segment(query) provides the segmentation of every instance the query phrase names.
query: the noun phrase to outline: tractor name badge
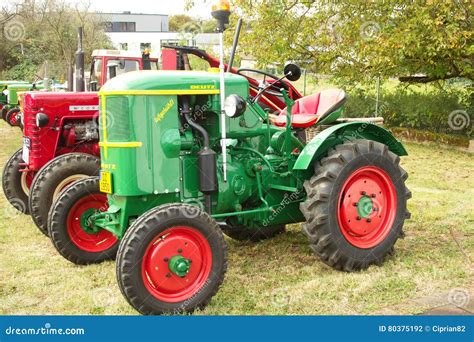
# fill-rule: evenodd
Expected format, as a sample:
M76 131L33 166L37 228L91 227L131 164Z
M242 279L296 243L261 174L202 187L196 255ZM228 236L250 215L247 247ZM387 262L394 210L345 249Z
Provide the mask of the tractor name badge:
M76 106L69 106L69 111L73 112L76 111L97 111L99 110L99 106L97 105L78 105Z
M192 90L212 90L216 89L216 86L213 84L207 84L203 85L191 85L190 88Z
M155 122L160 122L165 116L167 112L171 109L175 102L174 99L170 99L170 100L164 107L155 117Z

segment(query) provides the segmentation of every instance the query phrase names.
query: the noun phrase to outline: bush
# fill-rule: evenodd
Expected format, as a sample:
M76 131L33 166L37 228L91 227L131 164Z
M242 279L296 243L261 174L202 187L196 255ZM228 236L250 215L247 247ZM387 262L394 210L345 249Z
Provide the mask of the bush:
M412 86L408 88L399 86L392 89L384 86L380 99L378 116L384 117L386 126L397 127L404 127L425 130L438 133L453 134L458 134L466 136L472 136L472 116L474 104L474 93L472 88L457 86L447 86L443 88L437 88L430 86ZM375 93L361 88L355 88L349 92L349 98L345 115L349 117L369 117L375 115Z

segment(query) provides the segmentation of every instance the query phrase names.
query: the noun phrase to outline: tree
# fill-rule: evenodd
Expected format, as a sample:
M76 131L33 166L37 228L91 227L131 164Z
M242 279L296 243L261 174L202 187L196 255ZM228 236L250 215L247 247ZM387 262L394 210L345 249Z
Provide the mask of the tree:
M3 8L3 24L0 28L4 32L0 39L0 70L8 77L30 80L34 79L46 61L48 61L49 77L65 78L68 63L73 63L75 51L77 50L77 27L84 26L84 39L83 46L86 58L86 63L89 63L92 50L99 48L109 48L113 46L104 32L103 20L96 14L89 12L89 4L78 5L74 7L60 0L23 0L14 2L13 6Z
M474 5L473 1L384 1L370 2L353 0L336 2L283 0L274 1L268 0L254 1L234 0L235 14L231 17L234 25L238 15L243 17L249 28L242 33L240 48L246 53L252 55L261 65L292 60L299 61L312 71L331 74L341 81L360 83L375 77L400 77L400 81L417 82L427 82L462 77L474 80L474 64L473 25Z
M187 15L173 15L169 17L169 30L173 32L184 32L188 33L190 32L194 32L199 29L200 25L199 21Z

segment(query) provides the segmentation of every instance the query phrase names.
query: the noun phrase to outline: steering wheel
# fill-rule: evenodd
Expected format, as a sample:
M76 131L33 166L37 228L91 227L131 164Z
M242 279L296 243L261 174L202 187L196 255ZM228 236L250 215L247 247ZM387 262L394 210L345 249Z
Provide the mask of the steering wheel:
M242 72L249 72L259 74L264 76L262 83L258 86L258 94L261 95L260 93L266 93L273 96L281 96L281 91L279 90L283 88L286 90L290 89L287 84L280 79L282 78L277 76L261 70L246 68L241 68L237 70L237 74L246 77ZM266 82L267 77L272 79L275 81L271 83ZM251 85L252 88L257 88L257 87Z

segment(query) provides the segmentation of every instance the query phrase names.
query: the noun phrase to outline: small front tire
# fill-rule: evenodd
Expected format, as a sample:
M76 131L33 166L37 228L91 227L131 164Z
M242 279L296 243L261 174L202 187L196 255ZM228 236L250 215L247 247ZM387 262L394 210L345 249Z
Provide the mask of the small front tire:
M187 213L189 205L183 204L168 204L150 210L137 219L127 231L120 245L116 265L118 283L123 295L134 308L141 313L146 315L173 314L191 312L198 308L205 307L218 290L223 281L227 266L227 247L222 233L216 221L200 209L196 217L190 219ZM176 261L180 262L181 270L174 267ZM194 206L191 210L195 211Z
M22 155L22 149L18 149L10 158L5 165L3 172L2 183L3 189L5 196L11 205L23 214L29 214L28 203L28 188L31 184L34 174L30 172L26 173L24 172L20 172L21 166L19 165L23 162Z
M99 263L106 260L113 260L116 256L119 244L118 240L111 232L104 230L100 230L97 232L89 232L82 226L89 216L98 211L105 211L108 207L107 196L99 191L99 179L96 177L90 177L76 182L63 191L57 200L51 208L49 215L48 232L53 244L60 254L72 263L81 265L86 264Z

